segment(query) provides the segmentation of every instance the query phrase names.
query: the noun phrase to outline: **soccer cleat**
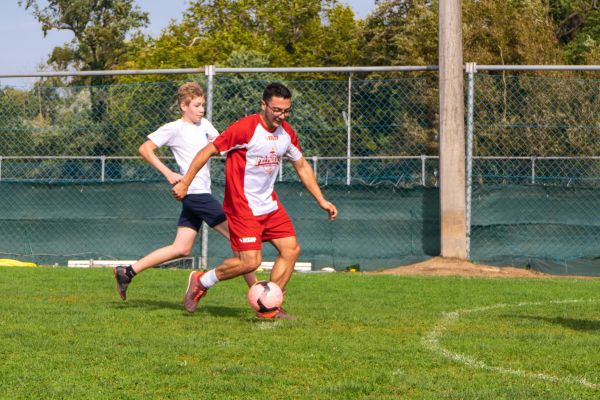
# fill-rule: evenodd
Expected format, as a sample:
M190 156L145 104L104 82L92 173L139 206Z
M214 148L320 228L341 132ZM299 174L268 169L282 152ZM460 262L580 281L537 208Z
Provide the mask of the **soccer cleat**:
M128 286L131 282L131 278L126 274L126 266L116 266L113 270L116 282L116 287L119 294L122 300L126 300L126 293Z
M190 313L194 313L197 307L199 299L205 295L208 289L201 284L200 279L204 274L206 272L200 271L192 271L189 276L188 282L188 286L183 300L185 309Z
M277 309L271 311L261 312L256 311L256 316L261 319L287 319L294 320L298 318L294 316L287 313L282 307L278 307Z

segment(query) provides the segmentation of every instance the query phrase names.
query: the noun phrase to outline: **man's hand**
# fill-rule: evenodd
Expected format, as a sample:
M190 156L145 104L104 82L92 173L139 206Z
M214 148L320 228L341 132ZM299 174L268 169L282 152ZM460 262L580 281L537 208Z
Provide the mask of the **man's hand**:
M180 181L181 182L179 182L173 186L171 191L174 198L179 201L182 201L183 199L187 194L188 189L188 185L187 185Z
M336 219L338 213L337 209L334 204L326 200L321 200L323 201L319 202L319 206L324 210L328 212L328 217L330 221L332 221Z

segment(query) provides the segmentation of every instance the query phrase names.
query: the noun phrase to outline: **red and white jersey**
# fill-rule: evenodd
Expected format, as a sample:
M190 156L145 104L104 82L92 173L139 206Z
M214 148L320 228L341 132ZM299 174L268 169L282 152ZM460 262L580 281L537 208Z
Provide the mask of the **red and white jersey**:
M244 216L258 216L267 214L278 209L278 203L277 196L274 191L274 186L283 156L295 162L303 156L295 133L290 125L284 121L283 125L270 132L263 123L259 114L253 114L231 124L213 143L222 154L227 154L226 167L226 182L223 207L228 214Z

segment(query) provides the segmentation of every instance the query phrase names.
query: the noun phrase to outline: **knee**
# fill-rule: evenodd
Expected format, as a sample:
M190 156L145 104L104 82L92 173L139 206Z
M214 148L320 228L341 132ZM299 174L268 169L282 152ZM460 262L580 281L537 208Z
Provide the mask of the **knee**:
M298 244L296 247L296 255L297 257L300 256L301 252L301 246Z
M252 260L248 260L240 265L240 271L243 275L244 274L250 273L256 271L263 261L260 259L254 259Z
M192 246L174 246L174 249L177 257L186 257L190 255L192 250Z
M297 246L292 247L284 252L286 253L282 255L285 256L283 257L296 259L300 256L301 252L301 246L298 244L295 245Z

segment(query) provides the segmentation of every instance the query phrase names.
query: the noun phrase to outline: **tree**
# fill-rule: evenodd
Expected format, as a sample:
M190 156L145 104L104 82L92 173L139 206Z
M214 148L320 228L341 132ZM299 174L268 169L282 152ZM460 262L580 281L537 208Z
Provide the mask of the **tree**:
M554 63L561 60L548 7L543 1L532 1L510 0L500 2L495 0L463 0L463 29L464 59L482 64L541 64ZM438 54L438 0L390 0L377 2L377 8L366 20L363 40L366 57L377 65L393 64L406 65L436 65Z
M71 31L74 36L73 40L61 47L55 47L48 59L48 64L56 69L65 70L72 68L76 70L109 70L121 62L126 55L127 46L126 41L127 35L148 25L148 15L133 4L135 0L50 0L46 1L34 0L19 0L19 5L32 12L41 25L45 37L50 30L64 30ZM104 77L92 77L92 84L99 84L107 82L110 78Z
M181 23L173 23L157 38L136 38L133 44L136 50L121 66L125 68L194 67L210 64L229 66L230 55L243 50L267 57L270 66L312 66L345 65L356 63L359 52L360 23L355 20L351 9L335 0L289 0L273 2L254 0L194 0L189 6Z
M532 1L512 0L501 2L490 0L475 1L470 0L463 3L463 16L465 60L472 61L482 64L563 64L563 59L554 33L555 28L550 17L550 9L545 1Z
M51 30L67 30L72 32L74 36L73 40L61 47L55 47L48 59L48 64L56 69L63 70L71 69L80 70L109 70L117 66L127 53L127 35L148 25L148 14L142 11L134 4L134 0L45 0L19 0L18 4L31 11L41 24L44 36ZM119 132L107 116L107 106L110 100L106 84L113 81L113 77L104 75L87 78L73 78L71 84L90 83L89 93L90 107L88 115L73 127L71 148L77 153L88 153L109 155L120 151L114 145L118 140ZM79 170L75 162L69 162L69 170ZM120 173L120 166L115 164L116 178Z
M598 64L600 61L600 6L597 0L550 0L550 14L556 26L556 37L562 45L567 62L574 64Z

